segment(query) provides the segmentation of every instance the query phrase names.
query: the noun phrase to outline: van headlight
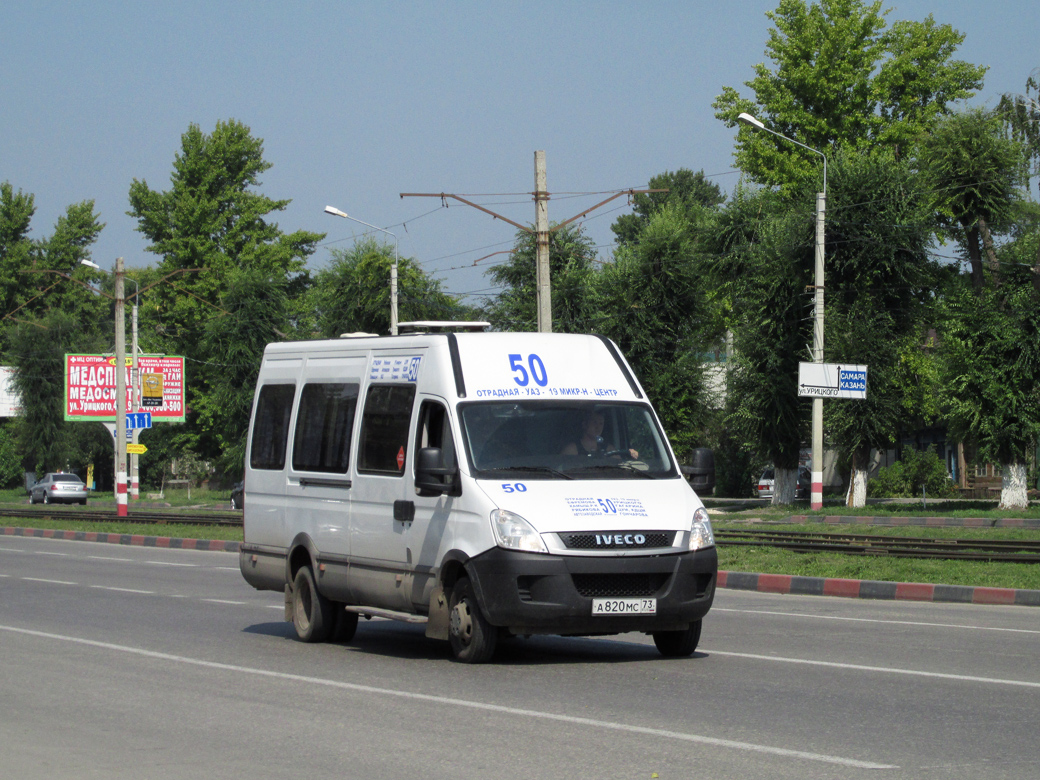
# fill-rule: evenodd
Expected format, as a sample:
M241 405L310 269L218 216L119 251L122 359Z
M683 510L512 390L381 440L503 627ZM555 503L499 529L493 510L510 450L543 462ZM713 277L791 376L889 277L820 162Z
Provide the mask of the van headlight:
M491 512L491 523L498 546L507 549L539 553L549 553L540 535L523 517L507 510L496 509Z
M695 510L692 520L689 539L689 550L694 551L705 549L715 546L715 542L711 524L707 511L702 507Z

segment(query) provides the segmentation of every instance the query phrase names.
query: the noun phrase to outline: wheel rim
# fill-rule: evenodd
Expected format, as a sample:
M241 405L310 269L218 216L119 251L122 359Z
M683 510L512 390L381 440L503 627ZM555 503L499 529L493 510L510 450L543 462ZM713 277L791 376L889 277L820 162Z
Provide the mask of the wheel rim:
M305 631L310 622L310 616L312 607L311 600L311 594L308 587L305 582L301 581L298 588L295 601L294 616L299 626Z
M473 619L469 604L467 600L463 600L456 604L452 611L450 621L450 629L453 635L458 638L463 645L468 645L472 639L473 629Z

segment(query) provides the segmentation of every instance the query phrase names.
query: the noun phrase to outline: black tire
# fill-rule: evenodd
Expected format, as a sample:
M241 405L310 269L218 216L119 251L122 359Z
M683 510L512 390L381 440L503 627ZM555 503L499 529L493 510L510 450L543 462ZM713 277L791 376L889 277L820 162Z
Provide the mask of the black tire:
M454 657L460 662L474 664L487 662L493 657L497 643L498 631L483 616L469 578L461 578L455 585L452 591L450 607L449 640Z
M687 657L693 654L698 644L702 627L702 620L690 624L687 629L678 631L659 631L652 634L655 645L661 654L666 657Z
M87 504L87 499L85 498L79 501L80 505L86 506Z
M292 605L293 623L299 638L305 642L324 642L329 636L333 627L334 615L331 602L318 592L312 571L309 566L303 566L298 572L293 583L293 600Z
M346 610L344 604L338 603L333 603L333 626L330 636L330 641L347 643L351 641L355 636L359 620L358 613Z

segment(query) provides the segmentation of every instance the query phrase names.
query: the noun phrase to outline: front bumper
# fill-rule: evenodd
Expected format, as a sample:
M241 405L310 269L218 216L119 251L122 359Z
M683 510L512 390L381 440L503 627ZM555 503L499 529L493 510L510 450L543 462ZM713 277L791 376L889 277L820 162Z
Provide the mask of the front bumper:
M705 615L712 605L718 564L716 548L699 551L645 556L572 556L525 553L495 548L472 559L467 564L479 602L488 621L493 625L506 627L514 634L590 635L642 631L682 630ZM658 611L653 615L592 616L592 602L597 597L655 597Z

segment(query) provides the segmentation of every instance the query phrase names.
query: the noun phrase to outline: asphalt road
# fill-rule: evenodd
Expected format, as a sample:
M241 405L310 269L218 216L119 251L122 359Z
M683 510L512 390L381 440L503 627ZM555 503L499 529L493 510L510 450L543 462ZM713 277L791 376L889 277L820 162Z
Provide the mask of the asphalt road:
M238 574L236 555L0 536L0 778L343 778L714 778L1037 778L1040 772L1040 611L1034 608L867 601L720 591L705 624L701 647L691 659L665 660L642 634L600 639L538 638L508 642L492 665L472 667L451 662L446 645L425 639L422 629L386 621L363 621L351 645L304 645L282 619L281 595L253 591Z

